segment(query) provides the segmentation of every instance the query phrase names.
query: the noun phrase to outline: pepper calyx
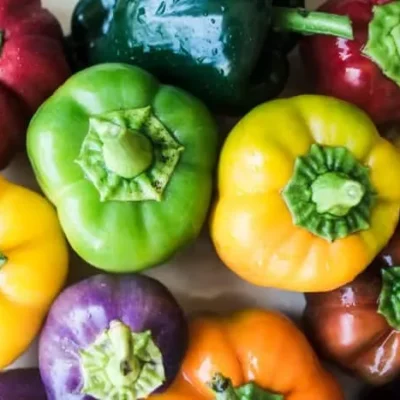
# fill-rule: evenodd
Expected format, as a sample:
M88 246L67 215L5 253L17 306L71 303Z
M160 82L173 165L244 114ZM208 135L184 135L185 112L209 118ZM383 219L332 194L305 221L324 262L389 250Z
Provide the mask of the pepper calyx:
M369 229L371 212L375 201L375 191L369 178L369 168L361 164L348 149L341 147L322 146L314 143L308 153L297 158L295 162L293 175L281 193L292 216L293 223L330 242L343 238L359 231Z
M183 147L152 112L151 107L145 107L136 109L116 111L100 115L95 115L89 118L89 130L82 144L80 154L75 161L81 168L86 179L90 181L96 188L102 201L144 201L148 200L161 201L163 193L171 179L178 164Z
M117 398L128 398L134 400L146 398L165 382L165 373L162 354L154 342L150 331L138 333L132 332L128 326L117 320L110 322L110 327L102 332L93 343L79 353L84 384L81 393L101 399L110 400Z
M252 382L243 385L236 388L234 388L231 380L225 377L221 374L218 373L214 375L212 380L209 384L210 388L214 392L215 396L215 400L285 400L283 395L273 393L258 386L256 383Z
M373 6L373 17L368 27L369 32L367 44L362 51L363 54L374 62L379 67L383 74L400 86L400 1L394 1L386 4Z
M382 289L379 298L379 302L378 313L385 317L386 320L391 327L399 331L400 331L400 266L388 268L386 269L382 269L381 273L382 275Z

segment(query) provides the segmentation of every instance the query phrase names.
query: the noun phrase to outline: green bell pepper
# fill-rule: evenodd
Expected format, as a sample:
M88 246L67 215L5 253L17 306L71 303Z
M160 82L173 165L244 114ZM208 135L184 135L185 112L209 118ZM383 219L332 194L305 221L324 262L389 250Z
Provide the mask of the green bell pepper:
M205 220L211 199L213 170L217 156L218 139L216 123L202 102L179 88L161 85L152 75L137 67L120 64L104 64L81 71L68 80L37 112L28 129L27 147L29 158L41 188L57 209L62 226L72 247L84 260L98 268L113 272L132 272L154 266L167 260L185 245L197 237Z
M351 24L348 17L316 13L294 8L302 5L303 0L276 0L273 6L271 0L80 0L75 8L72 19L71 45L75 60L82 66L92 65L104 62L121 62L134 64L147 70L164 81L180 86L203 100L216 112L237 114L248 110L258 104L277 96L284 88L289 74L288 53L294 45L293 36L286 32L330 34L352 38Z

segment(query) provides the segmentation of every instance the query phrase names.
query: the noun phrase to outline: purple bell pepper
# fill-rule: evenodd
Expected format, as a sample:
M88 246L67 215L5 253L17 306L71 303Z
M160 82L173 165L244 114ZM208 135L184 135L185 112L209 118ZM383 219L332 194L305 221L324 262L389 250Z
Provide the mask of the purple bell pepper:
M22 368L18 369L8 370L0 373L0 400L45 400L47 399L44 387L40 377L39 369L35 368Z
M109 275L101 274L80 282L62 292L51 308L40 338L39 347L39 362L41 374L49 400L59 400L120 399L133 400L147 398L150 394L165 391L177 374L186 351L188 338L188 326L183 312L170 292L159 282L149 277L138 275Z

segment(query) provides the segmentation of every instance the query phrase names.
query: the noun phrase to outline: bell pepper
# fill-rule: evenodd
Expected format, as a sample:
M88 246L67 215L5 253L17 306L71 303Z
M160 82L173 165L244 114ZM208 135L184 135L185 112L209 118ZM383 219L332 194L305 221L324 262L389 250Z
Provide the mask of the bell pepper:
M149 400L204 400L208 399L225 400L340 400L344 399L341 389L332 376L323 369L304 335L290 320L280 313L258 309L247 309L222 318L212 315L201 315L191 320L189 326L189 346L179 374L173 384L165 393L150 396Z
M352 373L360 377L371 385L381 385L389 383L400 374L400 355L398 350L400 345L399 289L400 285L400 268L398 267L400 260L400 229L397 229L395 234L389 243L367 270L351 282L331 292L307 294L307 304L304 315L305 324L310 337L320 353Z
M24 148L26 131L30 118L36 110L68 77L71 73L64 53L62 28L56 18L47 10L42 7L40 0L1 0L0 15L0 169L6 168L16 153Z
M177 88L162 85L151 75L137 67L119 64L103 64L80 72L67 81L41 108L29 126L27 147L30 160L41 188L57 208L61 224L71 245L78 255L95 267L112 272L131 272L161 264L198 236L207 215L212 191L212 172L216 162L218 137L215 121L202 103L187 93Z
M218 177L218 197L211 217L211 235L217 252L224 263L245 280L257 285L304 292L327 291L349 282L362 272L390 239L399 220L400 198L400 186L393 183L400 181L400 154L393 145L379 135L375 126L366 114L351 104L332 98L314 95L305 95L286 99L280 99L258 106L238 122L225 141L220 159Z
M17 359L27 349L38 333L40 329L52 302L62 288L66 279L68 262L68 252L66 242L53 207L45 198L29 190L11 183L0 176L0 202L1 218L0 241L1 245L0 252L0 338L0 369L5 368Z
M320 7L319 11L349 16L353 23L354 39L337 39L326 36L315 35L306 38L302 41L301 50L303 60L314 88L320 94L330 95L351 102L365 110L373 119L378 124L388 123L400 120L400 34L400 1L374 0L329 0Z
M72 16L71 40L74 57L84 66L107 62L131 63L147 70L163 80L178 85L205 101L214 111L222 113L241 113L264 101L277 96L284 89L289 73L288 54L295 42L288 32L307 33L319 33L353 38L351 24L347 17L312 13L293 7L303 7L304 0L276 0L273 5L272 0L187 0L183 2L174 0L80 0L77 5Z

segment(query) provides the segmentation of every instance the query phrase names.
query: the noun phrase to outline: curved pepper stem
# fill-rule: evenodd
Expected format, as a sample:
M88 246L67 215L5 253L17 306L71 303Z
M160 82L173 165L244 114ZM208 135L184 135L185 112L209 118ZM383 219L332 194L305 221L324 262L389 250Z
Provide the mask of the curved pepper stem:
M116 320L110 323L110 327L106 330L89 346L80 352L81 364L84 380L84 385L81 392L93 397L105 400L119 398L136 400L146 398L165 382L165 374L162 355L160 351L152 340L150 331L135 333L126 325Z
M312 196L312 200L316 205L317 212L321 214L328 213L335 216L341 217L347 215L352 208L360 203L365 193L365 189L362 184L354 180L348 178L346 175L335 172L328 172L318 177L311 186Z
M345 38L346 39L353 39L354 35L352 27L352 23L349 17L345 16L307 10L300 8L297 9L281 7L273 7L272 21L273 29L277 31L284 31L295 32L307 35L308 34L317 34L328 35Z
M265 390L261 388L254 383L249 383L234 389L231 379L225 377L221 374L215 374L210 385L209 385L215 394L215 399L218 400L284 400L284 396L279 394L275 394Z

